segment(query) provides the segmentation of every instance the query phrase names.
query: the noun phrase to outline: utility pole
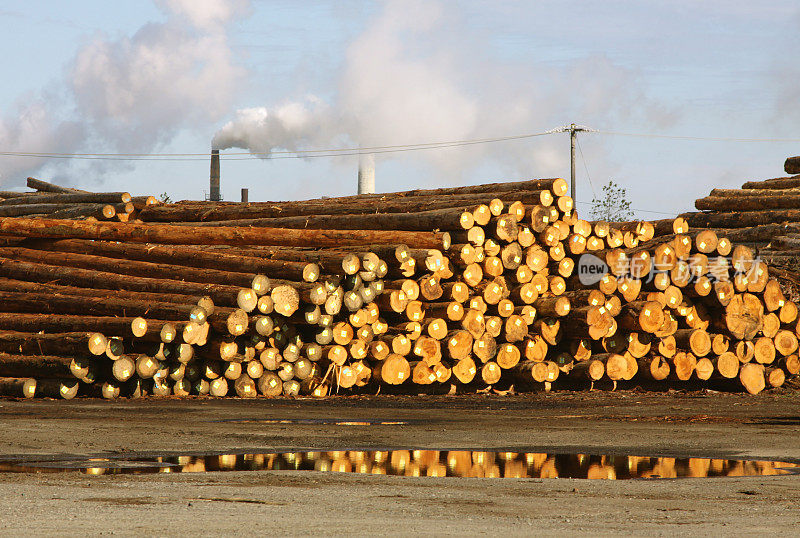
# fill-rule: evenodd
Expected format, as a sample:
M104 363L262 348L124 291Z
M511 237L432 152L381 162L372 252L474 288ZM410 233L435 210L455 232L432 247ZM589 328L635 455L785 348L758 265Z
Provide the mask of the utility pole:
M570 195L573 199L573 201L577 203L576 196L576 178L575 155L575 151L577 139L577 133L590 130L582 126L578 126L572 122L568 128L570 135L570 147L571 169Z

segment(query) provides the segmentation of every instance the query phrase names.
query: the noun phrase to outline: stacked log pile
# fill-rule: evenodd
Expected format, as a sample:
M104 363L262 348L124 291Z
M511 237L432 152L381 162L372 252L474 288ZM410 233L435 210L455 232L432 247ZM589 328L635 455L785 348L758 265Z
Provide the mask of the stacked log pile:
M0 217L15 217L24 216L29 218L42 217L57 219L79 219L127 222L134 219L138 211L159 202L153 196L132 197L128 192L93 192L60 186L34 178L28 178L27 186L36 190L25 192L19 191L0 191Z
M759 392L799 373L797 308L750 249L713 230L690 230L686 221L608 223L579 220L562 178L292 202L238 204L189 202L144 207L137 213L143 224L0 217L0 394L72 397L79 393L108 397L149 395L322 396L335 393L498 391L602 387L628 382L660 387L705 385ZM585 253L607 264L607 271L591 280Z
M800 299L800 282L796 275L800 268L800 157L789 157L784 164L785 172L792 176L745 182L740 189L713 189L709 196L697 200L695 206L699 211L679 215L692 227L711 228L735 241L756 249L756 255L768 262L790 296L795 300Z

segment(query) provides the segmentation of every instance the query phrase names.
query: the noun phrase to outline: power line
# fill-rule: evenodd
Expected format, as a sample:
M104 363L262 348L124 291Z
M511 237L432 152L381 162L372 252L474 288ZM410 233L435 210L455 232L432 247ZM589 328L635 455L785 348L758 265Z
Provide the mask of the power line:
M635 133L614 131L594 130L595 133L608 135L634 137L668 139L698 141L711 141L734 142L800 142L800 138L746 138L724 137L706 137L678 135L672 135L653 133Z
M363 155L370 153L394 153L435 149L441 149L464 146L520 140L566 132L570 130L570 125L540 132L499 137L394 145L390 145L354 148L335 148L296 150L277 150L266 152L230 152L220 155L223 160L253 160L257 159L270 160ZM186 161L207 160L208 153L75 153L38 152L18 151L0 151L0 157L26 157L58 159L151 161ZM800 138L757 138L707 137L659 134L655 133L638 133L593 129L583 126L575 126L582 131L604 135L696 141L749 142L800 142Z
M674 218L675 213L666 212L650 210L647 210L635 208L630 208L635 211L640 212L656 214L663 215L673 216ZM578 202L576 203L587 205L592 205L592 203L590 202Z
M501 137L398 145L379 146L352 148L332 148L313 150L277 151L263 152L233 152L220 155L226 160L275 159L345 156L380 153L391 153L445 148L519 140L560 133L564 131L560 128L541 132ZM102 160L174 160L181 161L204 160L208 159L208 153L150 153L146 154L126 153L49 153L27 152L0 152L0 156L50 158Z

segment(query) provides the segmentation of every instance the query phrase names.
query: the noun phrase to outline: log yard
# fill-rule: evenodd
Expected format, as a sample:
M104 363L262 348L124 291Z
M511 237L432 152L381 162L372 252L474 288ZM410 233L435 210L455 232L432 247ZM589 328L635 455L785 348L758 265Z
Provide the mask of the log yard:
M797 0L658 1L233 0L7 1L0 8L3 84L0 88L0 537L371 536L800 536L800 7Z

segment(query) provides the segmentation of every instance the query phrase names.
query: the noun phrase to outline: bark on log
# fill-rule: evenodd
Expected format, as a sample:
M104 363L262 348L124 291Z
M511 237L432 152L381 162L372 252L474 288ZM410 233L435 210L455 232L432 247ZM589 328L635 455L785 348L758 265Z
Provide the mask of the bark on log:
M170 280L138 277L107 272L73 268L51 265L16 261L0 257L0 276L15 279L36 282L57 283L87 288L118 289L133 291L202 295L210 296L215 304L226 306L237 306L237 299L242 288L234 286L185 282Z
M725 211L704 213L700 212L682 213L680 217L685 218L692 228L727 228L731 229L789 222L800 222L800 209L780 209L766 210L763 207L748 211L744 210Z
M550 190L557 196L563 196L568 188L565 180L560 178L517 182L499 183L450 188L414 190L330 198L324 198L294 202L264 202L249 205L257 207L273 207L284 208L283 216L287 216L285 209L289 205L310 207L323 205L332 206L344 206L348 204L364 204L387 203L393 200L402 201L410 199L425 197L449 197L453 198L466 195L481 195L481 199L490 196L502 198L511 196L505 194L522 191ZM242 209L242 204L234 203L221 203L211 204L199 202L189 202L171 205L176 208L184 208L196 213L199 207L202 211L208 211L209 207L220 208L235 208Z
M13 312L41 314L58 314L135 317L146 317L169 321L189 321L192 314L200 307L189 305L120 299L109 301L105 298L67 296L55 295L47 293L19 292L0 292L0 311L8 313ZM227 318L233 309L223 309L217 308L214 314L207 318L215 329L225 333Z
M31 177L27 177L27 186L40 192L59 193L89 193L89 191L61 186Z
M27 398L32 398L35 394L36 381L34 378L4 377L0 377L0 395L10 397L18 398L22 397Z
M0 247L0 257L36 263L46 263L66 267L109 272L117 274L159 279L239 286L243 288L249 288L254 276L253 274L224 271L213 269L201 269L161 263L144 262L67 252L45 251L15 247Z
M154 263L160 263L240 273L263 274L276 278L299 281L311 281L309 276L313 273L319 276L319 267L308 267L314 263L295 262L275 260L266 260L253 253L252 258L190 247L79 240L28 240L23 246L30 249L99 256L124 260L133 260ZM341 261L339 267L333 270L338 273L341 266Z
M784 169L787 174L800 174L800 156L796 156L787 158L784 165Z
M0 330L23 332L37 332L41 331L57 333L92 332L98 332L109 335L120 336L131 336L131 323L141 318L125 317L106 317L79 315L71 315L0 313ZM150 341L160 341L158 322L148 323L148 330L141 338Z
M209 297L205 296L162 293L154 293L107 289L101 289L85 288L44 283L22 281L0 277L0 291L17 292L45 292L51 294L55 294L88 297L104 298L108 300L121 299L128 299L144 301L156 301L183 304L191 304L198 305L203 301L210 301ZM211 308L204 304L204 308L213 312L213 301L211 301Z
M472 193L389 198L385 199L373 197L354 200L344 200L335 198L297 202L270 202L254 203L246 205L225 205L207 204L190 206L181 204L144 207L139 214L140 219L151 222L208 222L247 219L283 218L319 215L392 214L455 208L464 209L471 207L470 211L493 195L505 202L521 201L526 204L540 204L545 194L552 202L552 196L549 191L533 190L515 191L500 193Z
M133 212L133 203L121 204L81 204L66 206L62 206L62 208L48 214L48 218L57 219L88 217L94 217L98 219L111 219L116 216L119 217Z
M69 367L73 359L68 357L40 354L36 355L22 352L14 353L0 352L0 376L7 377L39 377L65 379L75 379Z
M273 228L202 227L102 222L90 222L46 219L0 218L0 232L11 235L40 238L109 240L180 245L202 244L313 246L317 247L379 243L403 243L415 248L438 248L442 246L444 233L365 230L300 230Z
M67 204L90 203L127 203L131 201L131 195L126 192L110 192L106 193L59 193L37 194L9 199L0 201L0 207L7 206L38 204Z
M2 331L0 335L0 352L11 354L32 355L53 355L65 357L77 357L90 355L88 344L92 332L81 332L50 334L44 334L29 332L18 332ZM12 377L17 376L9 374L0 374Z
M186 222L185 225L204 226L242 226L305 229L358 230L403 230L408 231L459 230L472 228L474 220L471 213L472 206L459 207L420 211L411 210L407 212L387 213L315 214L270 218L237 218L233 219L196 222ZM185 223L173 223L183 225Z
M696 200L695 207L700 210L727 211L751 211L769 209L790 209L800 207L800 194L784 194L781 196L748 196L724 197L715 197L711 196Z
M0 217L15 217L33 215L50 215L58 212L59 215L50 218L73 218L79 216L93 216L97 218L113 218L116 214L116 209L113 205L105 204L96 205L96 204L75 205L53 204L27 204L25 205L10 205L0 206Z
M743 184L742 189L774 189L778 190L800 188L800 176L792 176L790 177L784 177L755 181L749 181Z

